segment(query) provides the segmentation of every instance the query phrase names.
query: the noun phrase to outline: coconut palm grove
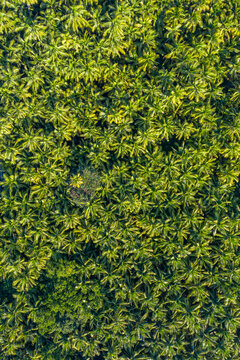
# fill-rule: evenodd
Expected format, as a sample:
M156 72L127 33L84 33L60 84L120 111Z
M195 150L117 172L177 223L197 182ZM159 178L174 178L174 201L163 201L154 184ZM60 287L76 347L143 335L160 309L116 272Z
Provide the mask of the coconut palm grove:
M240 360L240 0L0 0L0 360Z

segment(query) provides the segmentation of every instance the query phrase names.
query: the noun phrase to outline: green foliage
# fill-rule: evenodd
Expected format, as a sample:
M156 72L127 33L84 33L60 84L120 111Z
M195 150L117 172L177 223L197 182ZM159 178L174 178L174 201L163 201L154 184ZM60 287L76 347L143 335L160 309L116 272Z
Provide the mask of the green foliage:
M4 180L3 176L4 172L3 168L2 170L0 166L0 193L3 187L4 181Z
M238 0L80 0L2 0L0 6L0 187L0 360L76 360L121 360L125 359L158 360L240 360L239 337L240 333L239 290L240 273L239 246L240 226L240 96L240 62L240 8Z
M90 168L85 168L81 170L79 168L78 172L76 180L75 179L76 184L74 186L71 181L68 188L69 192L71 199L72 197L72 202L80 207L82 207L87 204L94 195L96 191L96 190L100 185L100 177L99 175L93 168L89 167Z

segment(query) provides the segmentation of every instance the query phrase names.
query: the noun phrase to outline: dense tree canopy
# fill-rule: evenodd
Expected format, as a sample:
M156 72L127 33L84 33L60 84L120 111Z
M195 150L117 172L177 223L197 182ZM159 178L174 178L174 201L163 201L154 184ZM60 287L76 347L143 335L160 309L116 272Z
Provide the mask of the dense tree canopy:
M238 0L2 0L0 4L0 186L0 358L6 360L74 360L160 359L165 360L240 360L240 300L240 190L239 185L240 163L240 4Z

